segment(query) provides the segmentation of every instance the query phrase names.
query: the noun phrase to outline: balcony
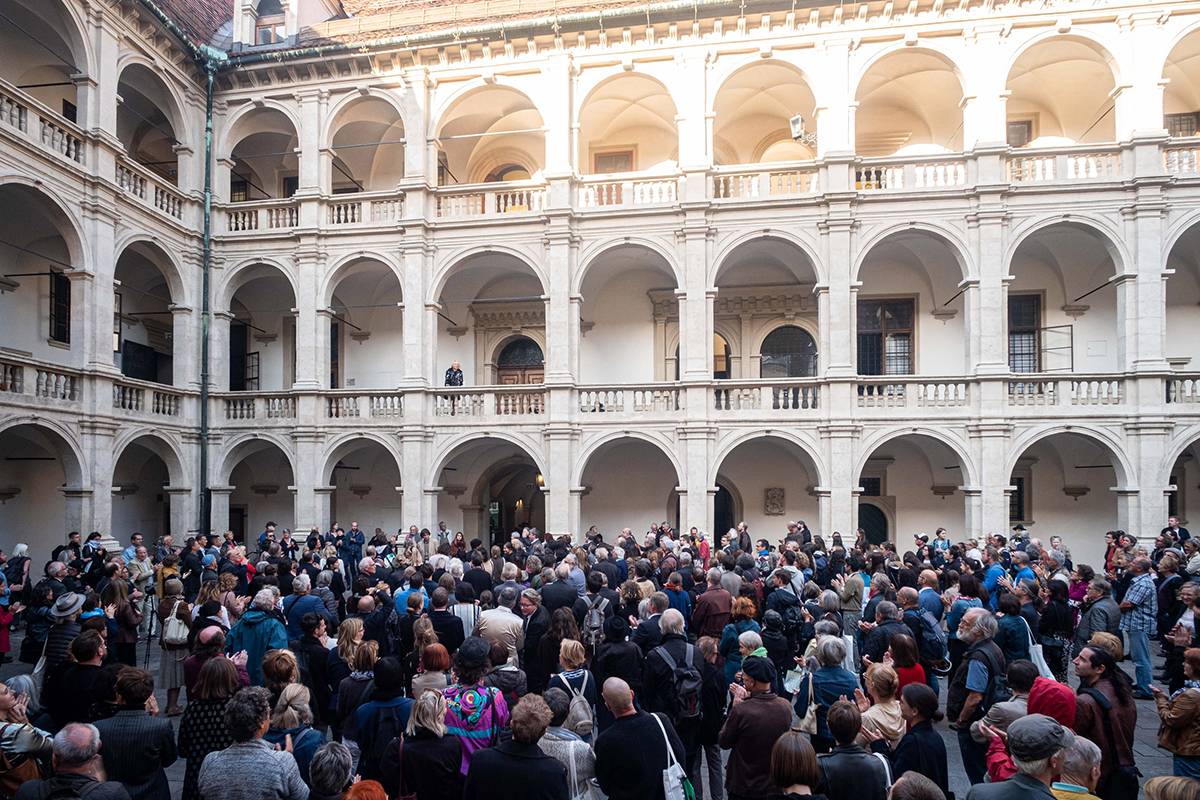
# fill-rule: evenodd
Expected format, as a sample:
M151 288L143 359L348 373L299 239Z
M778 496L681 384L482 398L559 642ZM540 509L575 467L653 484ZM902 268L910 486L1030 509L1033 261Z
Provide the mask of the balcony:
M38 408L65 408L78 409L81 404L83 385L82 373L71 368L39 362L2 358L0 362L0 400Z
M228 204L224 209L225 231L231 234L265 232L282 232L289 231L297 226L299 221L299 202L291 198Z
M121 190L143 204L170 218L182 220L184 204L183 195L175 188L158 175L137 163L122 157L116 164L116 183Z
M1025 185L1063 183L1085 183L1121 180L1124 175L1121 148L1116 145L1102 147L1090 146L1032 150L1024 148L1010 152L1006 162L1007 178L1013 185Z
M821 400L822 382L815 378L764 383L760 381L716 381L710 391L711 402L710 406L718 417L747 418L797 417L815 417L819 409L825 405Z
M1027 377L1022 375L1020 380L1013 380L1008 383L1007 400L1010 408L1032 407L1045 408L1070 408L1074 413L1080 411L1081 407L1096 406L1112 407L1124 405L1126 400L1124 378L1100 375L1095 376L1075 375L1063 376L1031 375ZM1168 387L1177 381L1169 380Z
M910 157L863 158L854 169L854 187L861 192L882 192L886 191L956 189L968 186L968 161L966 157L946 154L936 156Z
M546 413L546 390L543 386L506 387L483 387L468 389L440 389L433 396L433 415L440 423L472 423L476 421L519 421L522 417L534 420Z
M578 411L580 421L606 422L627 419L646 421L658 418L663 419L677 418L685 406L685 394L679 384L661 384L657 385L583 386L576 390L577 401L574 406Z
M493 184L477 184L472 186L440 187L435 190L436 215L439 220L457 220L507 217L541 212L547 204L547 190L545 184L529 182L514 182Z
M332 228L343 229L393 225L403 217L404 209L404 195L393 192L375 192L350 195L339 195L326 202L326 222Z
M971 403L970 381L960 378L927 378L918 376L897 378L893 376L859 377L856 394L856 407L861 410L864 416L889 415L901 410L915 412L924 409L951 409L968 408Z
M820 190L819 171L815 162L797 162L790 164L750 165L740 165L732 167L720 167L713 170L711 194L713 201L749 201L798 197L817 194Z
M672 206L678 202L680 194L680 178L676 176L649 177L641 173L623 173L582 177L578 182L576 189L576 207L581 210L636 208L658 206Z
M84 144L86 137L83 131L7 81L0 80L0 128L23 138L39 149L52 153L63 161L82 166L84 161Z
M113 383L112 390L112 407L115 415L133 417L148 420L160 420L183 421L191 416L185 405L185 393L162 385L128 379L123 379Z

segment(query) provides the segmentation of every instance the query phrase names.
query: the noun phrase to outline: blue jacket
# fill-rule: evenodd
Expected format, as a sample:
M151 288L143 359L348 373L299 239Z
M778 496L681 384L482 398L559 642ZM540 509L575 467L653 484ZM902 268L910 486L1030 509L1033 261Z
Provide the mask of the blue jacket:
M287 736L291 735L293 748L292 753L295 760L302 779L306 784L310 783L310 764L315 753L325 741L325 735L308 725L302 725L296 728L286 729L270 728L263 738L266 742L277 745L282 749L285 745Z
M664 588L663 592L667 595L669 602L669 607L677 610L682 614L685 621L685 629L691 617L693 603L690 595L684 591L676 591L669 588Z
M259 686L263 685L262 658L271 649L285 649L288 645L288 636L283 624L265 612L252 608L233 626L228 635L226 645L226 653L235 654L241 650L246 650L247 654L246 668L251 684Z
M811 673L808 679L812 681L813 700L817 705L817 736L829 739L833 738L827 723L827 713L829 708L843 696L853 699L855 690L858 686L858 679L854 674L839 666L819 668ZM806 715L808 703L808 685L806 680L797 693L795 704L796 713L802 718Z
M337 627L337 620L329 612L321 598L313 594L297 595L293 594L283 601L283 608L287 621L287 636L291 639L299 639L304 635L300 625L303 616L307 613L312 612L325 619L328 632L333 635Z
M732 683L741 668L742 658L739 647L738 636L747 631L760 632L761 628L756 620L751 619L728 623L724 628L719 645L719 652L725 659L724 670L726 683Z

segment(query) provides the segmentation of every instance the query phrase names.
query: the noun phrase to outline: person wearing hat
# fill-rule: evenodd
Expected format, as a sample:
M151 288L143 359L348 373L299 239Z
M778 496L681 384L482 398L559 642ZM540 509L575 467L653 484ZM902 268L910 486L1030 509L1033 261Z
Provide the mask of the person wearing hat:
M608 678L619 678L627 683L636 696L642 695L644 657L640 647L629 640L630 626L627 620L619 615L615 615L604 622L604 640L600 645L592 663L592 668L598 686L603 686ZM605 704L599 703L597 709L597 726L600 731L607 729L615 720Z
M720 748L731 750L726 771L726 789L730 800L768 795L775 790L770 779L770 756L774 742L790 728L793 712L788 701L775 695L772 689L777 677L775 667L767 657L751 655L741 660L740 683L731 683L732 707L719 735Z
M78 619L86 598L82 593L67 592L59 596L49 611L52 623L46 639L44 653L46 659L44 675L67 659L71 643L81 630Z
M1063 773L1064 750L1074 744L1075 736L1070 730L1051 717L1041 714L1031 714L1012 723L1007 730L1008 748L1017 771L1012 778L1001 782L973 785L966 800L1052 800L1051 786L1055 779Z

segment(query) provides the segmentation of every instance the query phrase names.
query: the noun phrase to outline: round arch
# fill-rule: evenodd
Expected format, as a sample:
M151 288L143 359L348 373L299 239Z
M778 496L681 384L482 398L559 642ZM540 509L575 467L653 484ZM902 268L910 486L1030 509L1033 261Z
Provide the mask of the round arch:
M611 149L626 150L623 146L637 140L637 147L632 150L632 170L642 172L674 171L678 164L679 136L677 122L678 104L666 83L645 71L634 70L620 72L604 77L588 90L576 107L572 118L578 126L576 159L579 173L596 175L592 155ZM624 96L613 87L630 86L632 97Z
M773 440L795 448L800 452L813 472L814 484L823 486L828 480L827 472L816 445L803 437L789 430L771 429L729 433L718 442L716 455L712 460L708 475L708 485L715 485L718 479L721 466L732 452L743 445L762 440Z
M707 279L707 285L716 286L722 273L727 270L729 261L741 247L757 242L774 240L793 247L806 258L813 271L817 284L824 283L827 279L823 263L818 259L816 246L805 237L777 228L766 228L735 234L720 244L718 252L712 262Z
M125 433L114 442L112 463L114 469L130 446L139 445L158 456L166 466L172 486L186 486L190 484L188 472L185 466L186 461L178 444L166 436L155 431L133 430Z
M1167 455L1161 460L1155 476L1155 480L1151 487L1160 485L1164 489L1169 485L1171 473L1175 465L1184 454L1194 445L1200 443L1200 424L1194 424L1175 434L1167 444L1164 451ZM1141 483L1145 483L1144 479Z
M228 485L233 471L244 459L254 453L273 448L279 451L287 461L292 472L293 480L296 479L296 460L290 446L286 441L274 434L256 432L242 435L231 440L220 457L214 460L214 464L219 465L215 485Z
M851 96L856 96L863 79L878 63L895 55L909 53L930 56L949 68L954 74L961 88L965 86L965 74L958 62L951 54L932 46L927 43L913 47L902 43L898 45L890 45L872 54L851 77L849 82L854 88Z
M753 340L747 348L746 353L762 355L762 349L772 334L785 328L797 328L810 338L815 352L814 376L820 374L820 339L818 326L814 319L802 317L797 317L789 321L785 319L776 320L755 330Z
M446 258L436 271L426 303L438 304L447 282L466 262L480 256L493 255L507 256L517 261L539 281L544 295L548 293L549 279L536 259L523 250L502 245L484 245L465 248L455 252Z
M152 253L152 257L144 253L140 253L154 264L163 275L169 289L172 305L193 306L178 258L153 237L143 232L130 232L119 239L113 251L117 254L114 264L132 247L144 248Z
M247 120L264 111L276 111L283 115L290 124L293 135L297 136L301 127L299 119L295 112L287 105L271 99L258 99L237 109L222 128L218 146L213 148L219 159L228 160L232 158L232 152L239 142L249 134L242 130Z
M332 471L337 463L350 454L371 445L378 445L392 458L398 473L402 474L403 458L394 441L383 435L364 431L358 431L338 436L327 445L322 456L322 470L318 479L330 485Z
M361 102L373 99L381 101L392 107L406 132L410 129L406 109L394 94L375 87L366 87L346 92L327 112L325 124L320 135L320 148L324 150L332 147L333 139L340 126L342 114Z
M13 417L0 422L0 434L22 427L30 428L46 435L60 456L64 476L68 486L89 486L93 483L88 461L84 458L83 451L73 432L69 428L50 418L28 415Z
M1167 230L1162 239L1161 260L1165 270L1172 253L1182 238L1200 223L1200 210L1193 210L1182 215L1168 226Z
M168 107L161 110L171 126L175 137L181 144L187 144L182 137L188 133L188 128L184 110L188 105L186 99L179 91L173 81L167 81L161 76L166 74L161 66L151 59L139 53L128 51L118 57L117 70L119 84L128 69L138 67L145 69L160 88L164 90Z
M1071 225L1089 230L1099 237L1114 264L1114 276L1124 275L1129 264L1133 263L1119 233L1104 220L1091 216L1070 214L1033 220L1014 230L1004 255L1007 274L1011 276L1011 266L1014 258L1021 246L1039 232L1058 225Z
M768 58L753 57L753 60L736 61L723 58L717 60L714 70L710 76L711 85L716 86L716 91L710 94L707 100L706 113L713 114L716 98L731 80L746 71L765 65L788 71L793 74L798 81L802 82L816 95L817 90L807 71L802 67L779 55Z
M870 459L879 448L895 440L915 437L927 439L944 446L955 454L963 473L963 486L972 487L979 485L978 468L971 456L969 448L959 435L948 430L921 426L913 426L897 430L879 432L861 440L854 473L856 477L861 475Z
M365 250L343 256L335 261L327 270L321 284L318 295L322 300L322 305L327 308L332 305L334 295L340 282L356 272L356 267L363 263L376 262L385 268L397 281L403 299L404 275L400 266L394 259L382 252L373 250Z
M941 226L926 223L910 222L888 226L877 231L859 247L853 264L851 281L858 281L864 263L874 250L886 240L898 234L913 233L925 233L939 240L949 248L959 268L960 278L967 281L978 274L974 261L970 256L970 249L962 238L957 232Z
M604 259L605 255L621 248L641 248L654 254L665 264L677 288L684 285L684 277L674 254L665 245L654 239L645 237L629 236L617 241L600 241L580 254L579 266L572 284L571 291L572 295L580 295L587 275L596 263Z
M438 486L441 474L447 465L473 443L493 441L501 441L512 445L528 457L543 475L548 475L547 463L539 447L526 436L497 430L480 433L475 432L460 434L444 444L432 460L434 468L429 474L427 483L429 487Z
M73 268L92 273L91 267L94 263L87 240L79 233L83 228L81 221L71 209L52 195L45 191L41 182L25 176L15 175L1 175L0 180L0 191L8 187L16 186L31 192L40 200L62 215L59 221L66 223L66 229L58 231L67 247Z
M1103 59L1109 67L1115 86L1122 85L1121 63L1111 55L1115 49L1112 45L1117 43L1105 43L1102 39L1092 33L1074 29L1068 33L1060 33L1055 30L1040 32L1021 42L1012 52L1003 72L1006 84L1011 77L1014 68L1023 56L1033 49L1056 40L1074 42L1084 46Z
M712 153L715 164L760 163L773 147L769 161L812 159L816 154L815 146L795 141L791 134L789 119L800 114L809 130L815 130L817 100L813 84L799 67L782 59L770 58L741 63L710 78L718 88L708 99L708 113L713 116L712 135Z
M480 78L475 78L458 87L456 91L444 97L434 106L429 115L428 138L437 138L450 113L474 95L492 88L505 90L521 96L527 101L530 107L537 111L540 118L544 120L547 116L536 100L513 82L501 76L495 76L495 80L490 82Z
M615 431L600 436L585 444L576 463L578 465L572 476L572 486L579 486L592 458L609 447L624 441L637 440L650 445L661 452L669 460L675 472L677 486L684 478L685 473L670 443L652 434L638 431Z
M261 258L252 258L239 263L231 269L215 292L214 311L229 311L234 297L239 289L252 280L277 273L287 282L295 298L299 297L297 281L291 270L275 259Z
M952 57L943 51L927 46L910 47L902 44L885 48L867 59L852 81L854 103L854 149L860 156L885 156L930 155L961 151L963 146L963 110L961 101L966 91L963 71Z
M1089 441L1107 453L1112 463L1118 484L1118 488L1128 488L1134 486L1133 477L1136 473L1131 463L1124 454L1124 444L1106 430L1089 426L1070 425L1065 427L1061 425L1043 425L1024 433L1011 441L1003 475L1010 475L1025 452L1043 440L1059 435L1074 435Z

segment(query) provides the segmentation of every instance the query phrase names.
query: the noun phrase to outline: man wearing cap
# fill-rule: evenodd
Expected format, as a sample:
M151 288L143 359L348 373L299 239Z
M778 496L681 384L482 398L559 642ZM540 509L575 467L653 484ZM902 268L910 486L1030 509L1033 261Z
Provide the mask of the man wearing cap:
M1063 773L1064 750L1074 743L1074 734L1052 718L1041 714L1033 714L1015 721L1009 726L1007 734L1008 745L1017 773L1011 779L995 783L973 785L966 800L1052 800L1051 783Z
M769 658L751 655L743 659L741 671L741 684L731 683L732 706L720 733L718 743L720 747L731 750L726 771L726 787L729 800L764 797L776 790L771 781L770 758L774 742L791 728L792 710L789 702L771 692L777 675Z

